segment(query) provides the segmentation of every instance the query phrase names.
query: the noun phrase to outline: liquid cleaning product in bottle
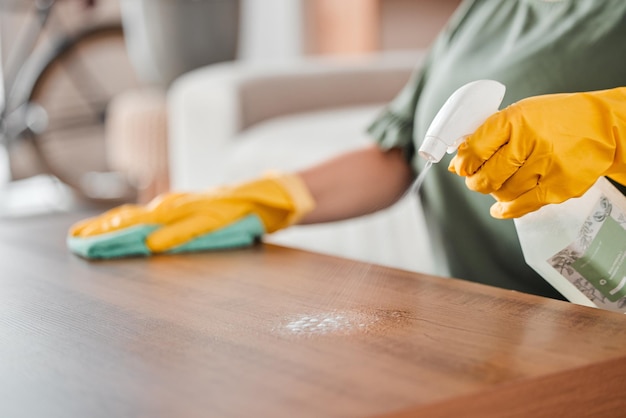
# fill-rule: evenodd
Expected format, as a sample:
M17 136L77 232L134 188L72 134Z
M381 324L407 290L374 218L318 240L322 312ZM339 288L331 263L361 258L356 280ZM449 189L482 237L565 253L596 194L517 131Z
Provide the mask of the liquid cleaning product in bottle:
M549 205L514 220L515 225L526 262L568 300L574 303L626 313L626 198L606 178L600 178L582 197L570 199L562 203ZM440 110L428 129L423 143L418 152L429 164L439 162L446 152L451 153L491 115L496 112L504 95L505 87L500 83L489 80L481 80L464 85L452 94ZM416 183L423 181L424 176L420 175Z
M606 179L602 177L581 197L573 198L561 203L548 205L514 220L526 262L558 291L573 303L626 313L626 197Z

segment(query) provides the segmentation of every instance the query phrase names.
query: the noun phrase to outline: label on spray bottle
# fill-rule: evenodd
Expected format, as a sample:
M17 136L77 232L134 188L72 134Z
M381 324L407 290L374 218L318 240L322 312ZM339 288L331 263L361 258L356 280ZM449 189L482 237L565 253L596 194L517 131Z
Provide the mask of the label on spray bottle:
M583 224L576 240L547 260L549 264L597 306L603 308L611 310L623 310L626 305L626 215L620 208L613 205L605 195L601 195L592 211Z

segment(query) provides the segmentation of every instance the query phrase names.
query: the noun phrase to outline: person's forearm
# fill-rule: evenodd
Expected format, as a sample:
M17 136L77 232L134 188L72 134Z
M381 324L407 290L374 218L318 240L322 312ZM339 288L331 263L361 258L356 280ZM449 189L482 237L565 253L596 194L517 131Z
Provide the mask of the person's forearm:
M316 203L315 209L303 218L299 223L306 224L335 221L368 214L387 207L396 202L405 192L412 182L413 176L412 170L403 157L400 150L396 149L384 152L374 145L363 149L347 153L298 173L306 184Z

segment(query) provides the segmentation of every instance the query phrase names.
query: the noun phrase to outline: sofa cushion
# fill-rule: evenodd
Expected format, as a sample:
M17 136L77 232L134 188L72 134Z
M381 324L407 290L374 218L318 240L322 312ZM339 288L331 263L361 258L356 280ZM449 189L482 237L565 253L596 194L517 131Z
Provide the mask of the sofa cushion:
M380 110L382 106L363 106L340 109L333 109L279 117L258 124L244 131L233 140L227 158L228 164L224 172L225 178L232 181L256 176L269 169L284 170L294 170L309 166L343 152L366 145L370 142L365 131L366 126Z

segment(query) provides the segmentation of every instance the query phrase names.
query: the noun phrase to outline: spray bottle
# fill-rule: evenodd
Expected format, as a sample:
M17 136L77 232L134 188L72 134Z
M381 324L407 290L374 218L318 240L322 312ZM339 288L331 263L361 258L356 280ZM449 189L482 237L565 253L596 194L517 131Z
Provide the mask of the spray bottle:
M504 85L494 80L478 80L466 84L458 89L449 97L436 115L428 128L421 146L418 151L419 155L428 162L435 163L439 162L446 152L450 154L455 152L460 144L491 116L497 111L503 99L506 89Z
M626 197L602 176L583 196L571 199L559 204L550 204L514 220L518 236L526 262L568 300L574 303L626 313ZM446 152L451 153L491 115L497 111L505 92L505 86L493 80L480 80L466 84L453 93L439 111L428 129L418 154L428 162L425 169L416 182L418 188L430 164L439 162Z
M626 313L626 197L602 176L584 195L558 204L550 204L514 220L526 262L558 291L570 301L578 304Z
M419 190L426 175L433 163L438 163L446 153L454 153L458 147L470 135L491 115L497 111L503 99L506 89L504 85L494 80L478 80L466 84L455 91L446 101L438 112L427 130L423 141L418 151L419 155L426 160L426 164L410 189L410 193L415 193Z

